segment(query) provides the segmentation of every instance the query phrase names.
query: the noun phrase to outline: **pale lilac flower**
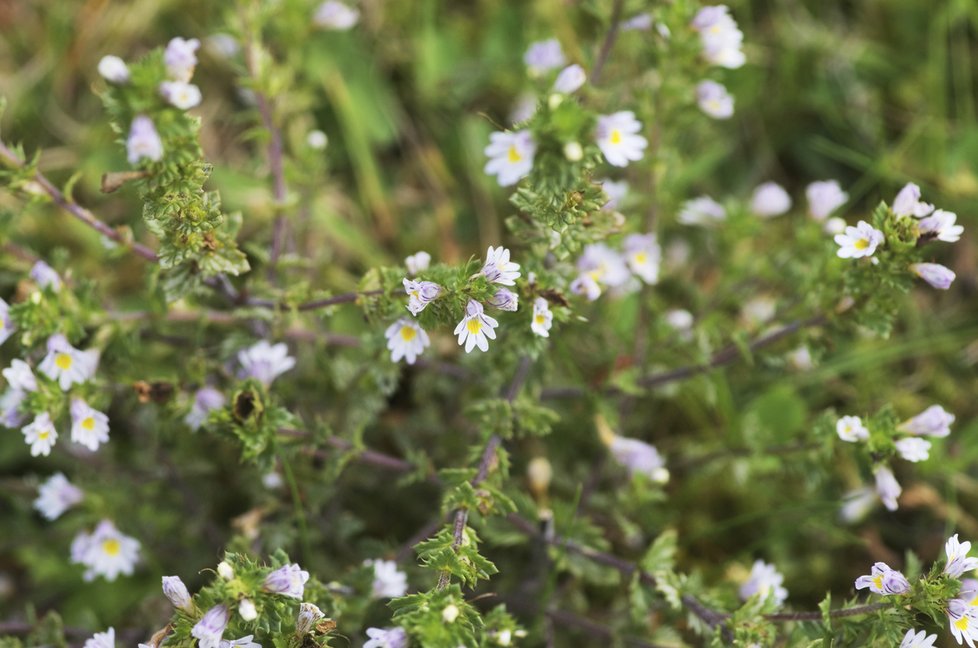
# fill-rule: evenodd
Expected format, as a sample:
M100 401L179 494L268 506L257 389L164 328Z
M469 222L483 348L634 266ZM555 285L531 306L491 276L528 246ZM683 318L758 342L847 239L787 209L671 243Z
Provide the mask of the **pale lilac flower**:
M872 488L864 487L848 493L843 497L843 503L839 512L839 517L844 523L853 524L858 522L865 518L872 509L878 500L876 493Z
M288 355L288 348L283 342L272 345L267 340L261 340L249 348L239 351L238 358L241 368L239 374L241 378L255 378L267 386L271 384L278 376L294 368L296 359Z
M165 81L160 84L159 89L160 95L170 104L180 109L185 110L195 107L200 104L202 97L200 89L196 85L180 81Z
M264 588L270 592L301 600L304 592L304 586L309 578L309 573L301 569L298 564L289 564L278 569L268 574L264 581Z
M633 111L621 111L608 115L598 115L595 133L597 143L608 163L614 166L624 167L631 161L641 160L648 145L646 138L639 134L642 129L642 125L635 117Z
M848 442L866 441L869 437L869 432L862 422L861 418L856 416L844 416L837 421L836 428L837 434L841 440Z
M880 466L875 470L874 475L876 486L876 492L886 508L891 511L897 510L898 506L897 500L902 492L902 488L896 480L891 470L884 466Z
M87 448L91 451L96 451L101 443L108 443L109 433L108 417L103 413L92 408L83 400L79 398L73 398L71 402L70 411L72 421L71 440Z
M411 256L406 257L404 261L409 275L414 276L425 271L429 268L431 260L431 255L424 251L420 251Z
M42 412L36 416L32 423L22 428L22 433L26 442L30 447L31 456L48 456L56 442L58 435L50 416L47 412Z
M170 40L164 52L164 63L166 67L168 78L187 83L191 80L197 61L196 52L200 46L200 41L194 38L189 40L181 37L176 37Z
M135 539L121 533L110 520L102 520L91 534L81 532L74 539L71 546L72 562L83 565L87 568L83 578L90 582L96 576L102 576L109 581L114 581L119 574L131 575L139 558L140 543Z
M705 80L696 85L696 97L699 108L709 117L722 120L730 118L734 112L734 98L728 92L725 86L712 80Z
M97 68L99 74L109 82L117 85L126 84L130 79L130 73L126 64L120 57L112 55L105 55L99 62Z
M951 243L959 241L964 229L962 225L956 225L957 214L940 209L935 211L930 215L922 219L918 224L918 230L920 234L931 234L935 236L937 240Z
M83 648L115 648L115 632L113 627L109 627L107 631L96 634L85 642Z
M929 436L941 438L950 435L950 425L955 421L955 415L948 413L941 405L932 405L916 416L900 424L897 429L910 434Z
M710 63L733 69L741 67L745 61L745 56L741 50L743 38L743 34L732 17L728 14L729 8L723 5L703 7L696 15L690 25L699 32L703 48L704 58Z
M748 580L740 588L739 593L742 600L746 600L755 595L763 599L772 597L777 607L781 606L788 596L788 592L783 586L783 575L778 572L774 565L768 564L758 559L753 565Z
M460 346L465 345L465 353L470 353L474 347L478 347L480 351L484 352L488 351L488 340L497 338L494 329L499 325L496 319L484 314L484 307L476 300L469 300L466 309L466 314L454 330L454 334L458 336L458 342Z
M532 169L536 148L532 133L528 129L514 132L495 132L490 135L490 142L484 150L485 155L489 158L484 168L485 173L497 176L497 180L500 186L511 186L528 175Z
M895 442L895 447L902 458L911 462L917 462L929 459L929 452L931 445L930 441L917 437L908 437Z
M193 612L194 605L188 589L179 576L162 576L162 592L175 608L188 612Z
M50 521L57 519L67 510L82 501L84 496L82 491L68 481L64 474L59 472L53 475L39 487L37 499L33 503L33 507L45 518Z
M650 13L644 12L620 23L620 31L646 31L650 30L653 24L653 19Z
M505 311L514 312L518 309L518 295L506 288L500 288L487 302L495 308Z
M824 232L832 236L844 233L848 224L842 217L831 217L824 222L823 229Z
M222 392L212 387L202 387L195 392L193 403L190 410L183 420L191 429L196 430L200 428L207 420L211 411L224 407L226 401Z
M97 351L81 351L71 346L63 335L55 334L50 337L47 342L48 353L39 365L39 370L53 380L58 382L62 390L67 391L74 384L84 383L94 377L98 361Z
M927 635L925 629L915 633L914 629L909 629L901 642L899 648L934 648L934 643L937 638L936 634Z
M324 613L315 605L304 601L300 606L299 612L296 619L296 634L301 637L309 633L321 619L325 618Z
M646 234L632 234L626 237L623 243L623 249L625 260L631 272L640 278L647 284L654 284L658 282L662 253L661 248L654 233Z
M339 31L348 30L357 24L359 20L360 14L358 10L350 7L343 3L336 0L328 0L318 7L313 17L313 24L322 29L335 30Z
M696 225L705 226L720 222L726 219L726 212L723 206L708 196L705 195L686 201L682 206L679 214L677 218L678 222L685 225Z
M193 627L191 632L192 636L199 640L199 648L219 648L226 628L230 619L230 612L226 605L221 604L210 608Z
M20 392L32 392L37 390L37 385L36 378L28 364L22 360L14 359L9 367L3 370L2 374L11 389Z
M756 187L753 193L750 206L752 213L763 218L769 218L781 215L788 211L792 205L792 201L785 189L775 182L767 182Z
M537 105L537 97L530 93L523 93L518 97L509 114L509 122L512 124L518 124L527 121L533 116L536 111Z
M489 246L487 250L485 262L481 271L490 283L496 283L505 286L511 286L515 285L515 280L521 276L520 269L520 265L510 261L510 250L501 246L497 247Z
M417 358L430 344L429 337L416 321L405 317L400 319L392 324L386 329L387 347L391 352L391 361L395 363L403 359L412 366Z
M12 335L16 328L9 313L9 306L7 302L0 297L0 346Z
M531 76L539 76L548 71L565 65L566 60L559 42L556 38L532 43L526 52L523 59Z
M363 648L408 648L408 637L406 632L403 628L397 627L383 629L371 627L366 630L368 640L364 643Z
M20 406L24 400L26 395L23 391L15 389L9 389L0 396L0 424L11 429L20 427L24 420L24 415L20 410Z
M960 542L956 533L946 541L945 548L947 559L943 572L954 578L960 578L963 574L974 571L978 566L978 558L967 556L971 548L971 541Z
M31 278L40 288L44 289L49 287L56 292L60 290L62 284L60 276L52 267L42 260L38 260L32 267L29 274Z
M600 297L602 291L599 285L590 274L584 273L575 278L568 286L572 293L586 297L589 301L593 301Z
M603 210L613 211L617 209L627 194L628 193L629 185L627 181L613 181L609 179L605 179L600 181L602 189L609 199L602 207Z
M940 264L930 263L917 263L910 266L911 270L919 277L935 289L944 290L949 289L956 276L954 272L948 268Z
M550 309L547 300L541 297L537 297L534 301L533 311L531 323L531 331L535 334L542 337L549 337L549 332L552 326L553 314Z
M848 201L848 194L842 190L838 182L834 180L812 182L806 189L806 195L809 206L809 214L818 221L823 221L836 210Z
M219 648L262 648L261 645L253 641L254 635L248 635L237 639L228 641L222 639L219 644Z
M130 164L136 164L145 159L154 162L160 161L164 153L162 141L151 119L145 115L137 115L132 122L126 144L127 148L127 159Z
M855 580L855 590L869 588L871 592L883 595L893 595L906 593L910 588L910 584L906 578L901 572L891 569L886 563L876 562L872 567L870 575L863 575Z
M896 216L912 216L917 218L921 218L931 213L934 209L934 205L920 202L921 192L919 187L913 183L908 183L900 190L895 199L892 206L892 210Z
M978 637L978 609L969 605L967 601L960 599L952 599L947 602L947 613L951 632L958 644L967 643L971 648L975 648L975 641Z
M407 308L415 317L432 301L438 298L441 292L441 288L438 284L428 281L416 281L405 278L403 281L405 292L409 297Z
M577 64L572 64L561 71L558 75L554 84L554 91L566 94L572 94L582 87L585 82L587 77L583 68Z
M407 590L407 575L398 569L395 561L379 560L368 560L363 564L373 567L372 597L377 598L396 598L404 595Z
M615 461L627 469L631 475L643 474L649 477L653 482L664 483L669 480L669 472L666 468L664 459L654 446L638 439L616 436L610 440L609 449Z
M871 256L876 250L878 246L884 243L884 236L882 232L874 228L864 221L860 220L855 227L849 226L843 234L835 235L834 240L840 247L836 255L841 258L858 258Z
M599 285L615 288L623 285L630 279L630 272L626 263L621 254L602 243L594 243L586 246L577 262L577 268L582 275L586 275Z

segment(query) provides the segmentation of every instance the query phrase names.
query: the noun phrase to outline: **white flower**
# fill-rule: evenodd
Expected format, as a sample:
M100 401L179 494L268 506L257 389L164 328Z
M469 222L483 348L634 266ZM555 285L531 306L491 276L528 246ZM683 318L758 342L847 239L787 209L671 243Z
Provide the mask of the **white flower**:
M9 389L0 396L0 425L13 429L21 426L24 420L24 416L20 410L20 406L26 395L23 391L16 389Z
M229 581L234 578L234 572L232 567L229 563L225 561L221 561L217 566L216 571L219 576L224 580Z
M0 297L0 346L12 335L15 330L15 326L9 314L9 306L7 302Z
M460 614L460 610L457 606L453 604L448 604L442 611L442 619L445 623L449 624L453 623L457 619Z
M126 144L127 148L127 158L130 164L137 164L140 160L145 159L155 162L159 161L163 155L163 144L151 119L145 115L137 115L132 122Z
M957 275L951 270L943 265L932 263L917 263L910 266L911 270L919 277L935 289L946 290L950 287Z
M537 99L532 93L523 93L517 99L509 114L509 122L512 124L518 124L527 121L533 116L536 111L537 105Z
M933 648L937 638L936 634L927 635L925 629L915 633L914 629L909 629L900 644L899 648Z
M130 74L126 63L119 57L112 55L105 55L99 62L97 68L99 74L109 82L118 85L127 83L130 79Z
M641 160L648 145L646 138L639 134L642 129L642 125L635 117L633 111L622 111L607 115L598 116L595 134L597 143L608 163L614 166L624 167L631 161Z
M907 183L900 191L897 195L893 203L892 210L897 216L913 216L920 219L934 211L934 206L930 204L920 202L921 192L919 187L913 183Z
M840 217L831 217L824 222L823 229L825 233L834 236L843 233L848 225L844 219Z
M767 182L756 187L753 193L750 206L751 211L756 215L763 218L769 218L781 215L788 211L792 205L792 200L784 188L774 182Z
M140 543L135 539L120 533L110 520L102 520L91 534L81 532L74 539L71 546L71 559L73 563L82 564L87 568L83 578L89 582L96 576L102 576L109 581L114 581L120 574L131 575L139 558Z
M956 533L946 541L945 548L947 559L943 572L954 578L959 578L964 574L975 570L978 566L978 558L967 556L971 548L971 541L960 542Z
M923 219L918 224L918 230L920 234L934 235L938 240L951 243L959 241L964 230L963 226L956 225L956 221L957 217L955 213L939 209L935 211L930 215Z
M196 85L180 81L165 81L160 84L159 91L161 96L170 104L180 109L185 110L195 107L200 104L202 97L200 89Z
M650 13L643 12L631 18L620 23L620 30L625 31L646 31L650 30L653 24L653 19Z
M713 224L722 221L726 219L726 212L723 206L708 196L702 196L689 200L684 203L677 218L678 222L685 225L699 225L704 226Z
M407 575L398 569L395 561L379 560L368 560L363 564L373 567L372 597L377 598L396 598L404 595L407 590Z
M11 389L21 392L36 391L37 387L36 378L27 363L19 359L15 359L11 361L11 366L3 370L2 374Z
M201 619L193 626L191 634L199 640L199 648L219 648L221 644L223 633L227 626L230 618L230 612L226 605L221 604L213 607L206 612Z
M531 323L531 331L535 334L542 337L549 337L549 332L552 326L553 315L549 307L547 300L541 297L537 297L534 301L532 318Z
M500 186L511 186L529 174L532 168L536 149L536 144L529 129L512 132L495 132L490 135L490 142L484 150L485 155L489 158L484 168L485 173L496 176Z
M625 261L619 253L602 243L597 243L586 246L577 262L577 268L582 275L586 275L592 280L598 284L612 288L624 285L630 279L630 272ZM597 293L600 294L600 287Z
M837 434L841 440L849 442L855 442L867 440L869 437L869 432L862 422L860 417L854 416L844 416L837 421L836 428Z
M834 180L812 182L806 189L806 195L809 206L809 214L818 221L823 221L837 209L848 201L848 194L842 190L838 182Z
M36 416L32 423L22 428L22 432L26 443L30 446L31 456L48 456L58 437L58 434L48 413L42 412Z
M324 613L316 605L306 602L300 603L300 609L296 619L296 634L301 637L309 633L319 621L325 617Z
M722 120L730 118L734 112L734 98L728 92L725 86L717 82L705 79L696 86L696 95L699 108L709 117Z
M253 641L253 635L248 635L238 639L227 641L229 640L221 640L219 644L219 648L261 648L261 645Z
M858 522L865 518L877 502L877 496L874 490L870 488L861 488L846 494L843 498L843 504L840 509L839 516L842 521L849 524L853 524Z
M253 601L246 598L240 601L238 608L238 612L242 619L246 621L252 621L258 618L258 611Z
M397 362L403 359L409 364L413 365L416 359L430 344L429 336L415 321L405 317L400 319L392 324L386 329L387 347L391 352L391 362Z
M180 37L176 37L170 40L164 52L164 63L166 67L168 77L173 80L187 82L191 80L197 62L197 58L195 53L200 46L200 41L196 39L184 39Z
M503 646L507 646L511 645L513 632L508 629L503 629L496 635L495 640L498 645Z
M411 256L406 257L404 261L406 267L409 275L414 276L428 269L432 258L430 254L424 251L420 251Z
M441 292L441 288L438 284L428 281L416 281L405 278L403 281L405 292L409 297L407 309L416 317L429 303L437 298Z
M788 597L788 592L783 586L783 577L773 565L757 560L753 565L748 580L740 588L739 593L742 600L746 600L755 595L763 599L771 597L779 608Z
M564 66L566 61L559 42L556 38L532 43L524 55L523 59L531 76L538 76L550 70Z
M315 129L308 132L306 138L306 145L313 150L321 151L327 148L329 140L327 135L322 130Z
M836 235L833 240L841 247L837 252L837 256L841 258L857 258L871 256L884 241L884 236L882 232L874 228L864 221L860 220L855 227L847 227L845 233Z
M518 295L506 288L499 288L493 296L488 300L488 304L500 310L514 312L518 310Z
M953 599L947 602L947 612L951 632L958 644L967 643L971 648L975 648L975 641L978 637L978 609L969 605L967 601L960 599Z
M494 329L499 325L496 319L484 314L484 307L476 300L469 300L464 318L459 323L453 333L458 336L458 342L460 346L464 344L466 353L470 353L473 347L478 347L480 351L484 352L488 350L488 340L497 338Z
M196 430L200 428L207 419L211 411L222 408L225 404L225 398L222 392L212 387L202 387L195 392L194 396L194 400L190 410L183 420L191 429Z
M897 510L898 504L897 500L902 492L902 488L896 480L891 470L884 466L880 466L875 470L874 475L876 486L876 492L886 508L891 511Z
M49 338L47 345L48 353L39 365L39 370L50 378L58 382L62 390L67 391L74 384L86 382L94 376L97 363L97 352L91 351L83 352L71 346L63 335L55 334Z
M665 460L654 446L637 439L623 437L615 435L610 441L609 449L614 459L629 471L630 475L643 474L649 477L653 482L664 483L669 480L669 472L665 467Z
M664 314L664 319L667 325L676 331L682 334L687 334L691 332L694 322L694 317L688 310L682 309L671 309Z
M910 584L906 578L901 572L891 569L886 563L876 562L872 567L870 575L863 575L855 580L855 590L869 588L871 592L883 595L905 594L910 588Z
M67 510L82 501L84 495L80 489L69 482L63 473L58 472L39 486L37 498L32 505L44 517L50 521L57 519Z
M187 612L192 612L194 607L191 596L188 589L179 576L162 576L162 592L175 608L183 610Z
M101 633L97 633L85 642L83 648L115 648L115 632L113 627L109 627L107 631Z
M950 433L950 425L955 421L955 416L945 411L941 405L932 405L916 416L900 424L897 429L910 434L937 437L947 437Z
M72 422L71 435L72 442L78 443L95 452L101 443L106 443L109 438L109 431L108 418L105 414L90 407L86 402L79 398L74 398L71 403L70 410Z
M570 283L569 288L572 293L584 296L590 301L593 301L600 297L602 291L600 287L590 274L585 273L580 275Z
M600 181L603 190L609 199L602 207L602 209L612 211L617 209L628 192L629 185L627 181L613 181L609 179L605 179Z
M309 573L301 569L298 564L289 564L273 571L267 575L264 581L264 588L270 592L301 600L304 592L304 586L309 578Z
M586 80L586 74L583 68L577 64L572 64L561 71L558 75L554 84L554 90L561 93L568 94L573 93L582 87Z
M661 248L654 233L647 234L633 234L626 237L623 243L624 256L627 264L632 272L648 284L655 284L658 280L662 253Z
M723 5L702 7L692 21L692 27L700 33L704 58L711 63L733 69L741 67L745 61L745 56L741 50L743 35L733 18L729 15L727 7Z
M383 629L370 627L367 630L368 641L363 644L363 648L407 648L408 644L408 639L406 631L402 628L398 627Z
M506 286L511 286L515 285L515 280L521 276L520 269L520 265L510 261L510 251L502 246L498 247L489 246L487 250L485 262L481 271L486 277L490 283L496 283Z
M241 366L240 376L244 378L255 378L267 386L271 384L278 376L294 368L296 359L288 355L288 348L283 342L272 345L265 339L248 348L238 352L238 360Z
M917 437L908 437L895 442L896 449L902 458L911 462L917 462L927 460L929 456L930 442L924 439Z
M62 284L60 276L52 267L42 260L37 260L30 270L29 275L34 282L42 289L50 287L55 292L59 291Z
M349 29L356 25L360 15L358 10L349 7L344 3L334 0L328 0L319 6L313 16L313 24L323 29L334 30L340 31Z

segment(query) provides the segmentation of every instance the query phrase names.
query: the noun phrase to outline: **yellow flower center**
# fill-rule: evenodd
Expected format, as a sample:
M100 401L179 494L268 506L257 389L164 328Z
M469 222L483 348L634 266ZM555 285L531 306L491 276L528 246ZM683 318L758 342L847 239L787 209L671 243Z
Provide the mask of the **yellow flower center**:
M467 330L471 334L478 334L481 330L482 325L480 320L476 319L469 319L466 325Z
M882 585L883 575L881 574L874 577L873 577L872 581L874 585L877 589L882 589Z
M120 542L116 539L108 539L103 541L102 546L104 553L111 556L115 556L119 554L121 549Z
M521 161L522 157L519 152L515 145L510 145L507 156L510 163L517 163Z
M42 430L38 432L38 440L42 441L47 440L50 436L50 431L48 430Z
M543 314L538 314L536 315L535 315L534 319L537 324L544 324L546 319Z
M978 595L976 595L969 603L970 606L974 607L978 606Z
M622 139L621 131L618 129L613 129L610 135L609 140L612 144L616 144L616 145L621 143Z
M90 416L86 418L81 422L81 427L88 431L92 431L95 426L95 421L93 417Z
M960 630L965 631L968 629L969 623L967 616L962 616L961 618L953 622L954 626Z
M867 239L859 239L854 243L854 247L858 250L863 250L868 248L870 244Z
M633 258L636 264L643 265L647 262L647 254L644 252L638 252L633 255Z
M55 357L55 363L58 368L64 371L68 370L72 365L73 361L71 355L66 353L58 353Z
M402 326L400 333L402 339L406 342L410 341L416 337L416 333L415 329L409 326Z

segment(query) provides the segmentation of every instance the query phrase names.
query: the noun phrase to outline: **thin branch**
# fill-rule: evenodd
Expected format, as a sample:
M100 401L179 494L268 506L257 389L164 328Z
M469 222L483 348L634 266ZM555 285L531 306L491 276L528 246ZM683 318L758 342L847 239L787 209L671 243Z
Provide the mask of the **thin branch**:
M593 66L591 76L591 84L598 85L604 66L608 59L620 29L624 0L616 0L612 10L611 21L608 31L602 44L597 58Z

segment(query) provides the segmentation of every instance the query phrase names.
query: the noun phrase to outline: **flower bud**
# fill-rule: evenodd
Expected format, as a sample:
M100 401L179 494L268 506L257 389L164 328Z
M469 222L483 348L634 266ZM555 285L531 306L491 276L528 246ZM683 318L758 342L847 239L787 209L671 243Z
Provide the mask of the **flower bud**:
M579 142L574 141L566 144L563 148L564 155L567 160L573 162L580 161L583 157L583 148Z
M193 603L191 597L187 588L179 576L164 576L162 579L162 589L164 594L175 608L189 612L193 609Z
M322 130L312 130L307 134L306 141L307 145L312 149L317 150L325 150L328 144L328 137Z
M548 488L552 478L553 473L551 464L547 458L543 457L536 457L530 461L527 467L527 476L531 491L538 495L544 493Z
M458 607L453 604L449 604L443 609L442 614L442 618L445 623L452 623L459 617L460 611Z
M97 66L98 72L101 76L111 83L119 85L127 83L130 79L130 73L125 63L121 58L111 55L107 55L102 58Z
M223 561L218 564L217 568L217 572L220 577L226 580L230 580L234 578L234 574L233 569L227 561Z
M264 582L264 586L266 590L272 593L279 594L293 598L301 599L304 592L304 586L309 578L309 573L301 569L298 564L291 564L282 567L268 574Z
M242 619L246 621L253 621L259 616L254 602L246 598L239 603L238 612Z
M311 603L304 602L300 605L300 609L296 621L296 634L301 637L311 632L317 622L325 616L317 606Z
M932 263L919 263L910 265L913 272L935 289L946 290L948 289L956 277L955 273L951 270L943 265Z
M551 111L556 110L564 100L564 95L557 93L552 93L548 98L548 106Z

